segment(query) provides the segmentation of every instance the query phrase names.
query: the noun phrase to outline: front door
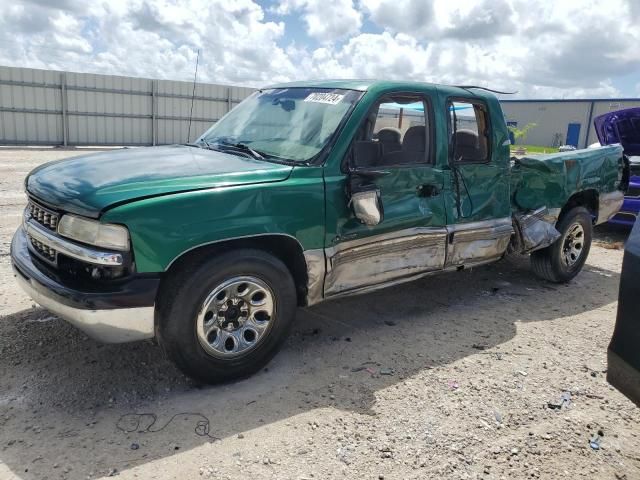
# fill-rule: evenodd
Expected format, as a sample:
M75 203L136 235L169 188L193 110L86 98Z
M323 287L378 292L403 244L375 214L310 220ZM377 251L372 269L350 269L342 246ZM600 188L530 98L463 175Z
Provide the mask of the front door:
M378 174L372 181L379 190L383 211L383 220L375 226L362 225L350 210L347 196L343 197L344 204L336 207L345 213L336 226L337 235L327 250L327 273L325 281L325 297L383 286L399 279L407 279L426 272L443 268L446 254L446 236L442 170L434 167L433 116L430 99L414 93L394 94L381 97L361 127L356 139L378 147L380 155L350 166L364 172L374 171Z

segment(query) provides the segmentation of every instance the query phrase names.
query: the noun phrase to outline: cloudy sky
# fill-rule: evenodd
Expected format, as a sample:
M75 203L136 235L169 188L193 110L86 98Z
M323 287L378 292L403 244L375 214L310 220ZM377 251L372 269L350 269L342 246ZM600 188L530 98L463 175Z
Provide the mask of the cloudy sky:
M640 0L273 0L269 1L247 0L3 0L0 12L0 65L5 65L182 80L192 79L197 48L201 50L199 81L260 86L279 81L312 78L395 78L458 84L479 84L518 92L518 97L554 98L640 96Z

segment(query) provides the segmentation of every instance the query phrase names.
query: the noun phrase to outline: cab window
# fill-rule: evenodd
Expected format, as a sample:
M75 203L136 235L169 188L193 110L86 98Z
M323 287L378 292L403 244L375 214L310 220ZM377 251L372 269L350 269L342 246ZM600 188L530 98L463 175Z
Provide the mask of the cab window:
M358 136L358 142L370 145L379 154L366 157L371 160L372 164L357 166L361 167L399 166L424 163L429 161L430 144L428 119L430 118L428 104L418 95L400 95L384 96L375 106L362 126Z
M449 128L452 160L457 163L479 163L488 162L490 153L489 144L489 124L487 111L483 104L466 101L451 101L448 105L450 123Z

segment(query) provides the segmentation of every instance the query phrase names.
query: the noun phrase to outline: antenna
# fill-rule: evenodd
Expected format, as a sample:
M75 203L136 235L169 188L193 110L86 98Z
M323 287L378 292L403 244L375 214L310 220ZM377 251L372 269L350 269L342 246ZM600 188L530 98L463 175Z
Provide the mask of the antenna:
M190 112L189 119L188 130L187 143L191 142L190 141L190 134L192 119L195 94L197 76L199 60L199 55L200 49L198 49L197 52L196 64L194 77L192 95Z
M518 92L519 91L509 92L505 92L492 89L486 87L470 85L457 85L458 88L465 89L479 89L487 91L498 94L503 94L508 95L517 94Z

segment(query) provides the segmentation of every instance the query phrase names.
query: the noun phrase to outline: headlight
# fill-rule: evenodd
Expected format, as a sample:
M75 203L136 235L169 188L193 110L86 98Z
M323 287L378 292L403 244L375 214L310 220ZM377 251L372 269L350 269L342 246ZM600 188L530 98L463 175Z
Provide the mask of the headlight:
M128 230L124 227L120 225L110 224L103 224L97 221L91 220L85 218L67 214L62 217L58 225L58 233L63 236L73 239L80 242L115 250L129 251L129 237Z

